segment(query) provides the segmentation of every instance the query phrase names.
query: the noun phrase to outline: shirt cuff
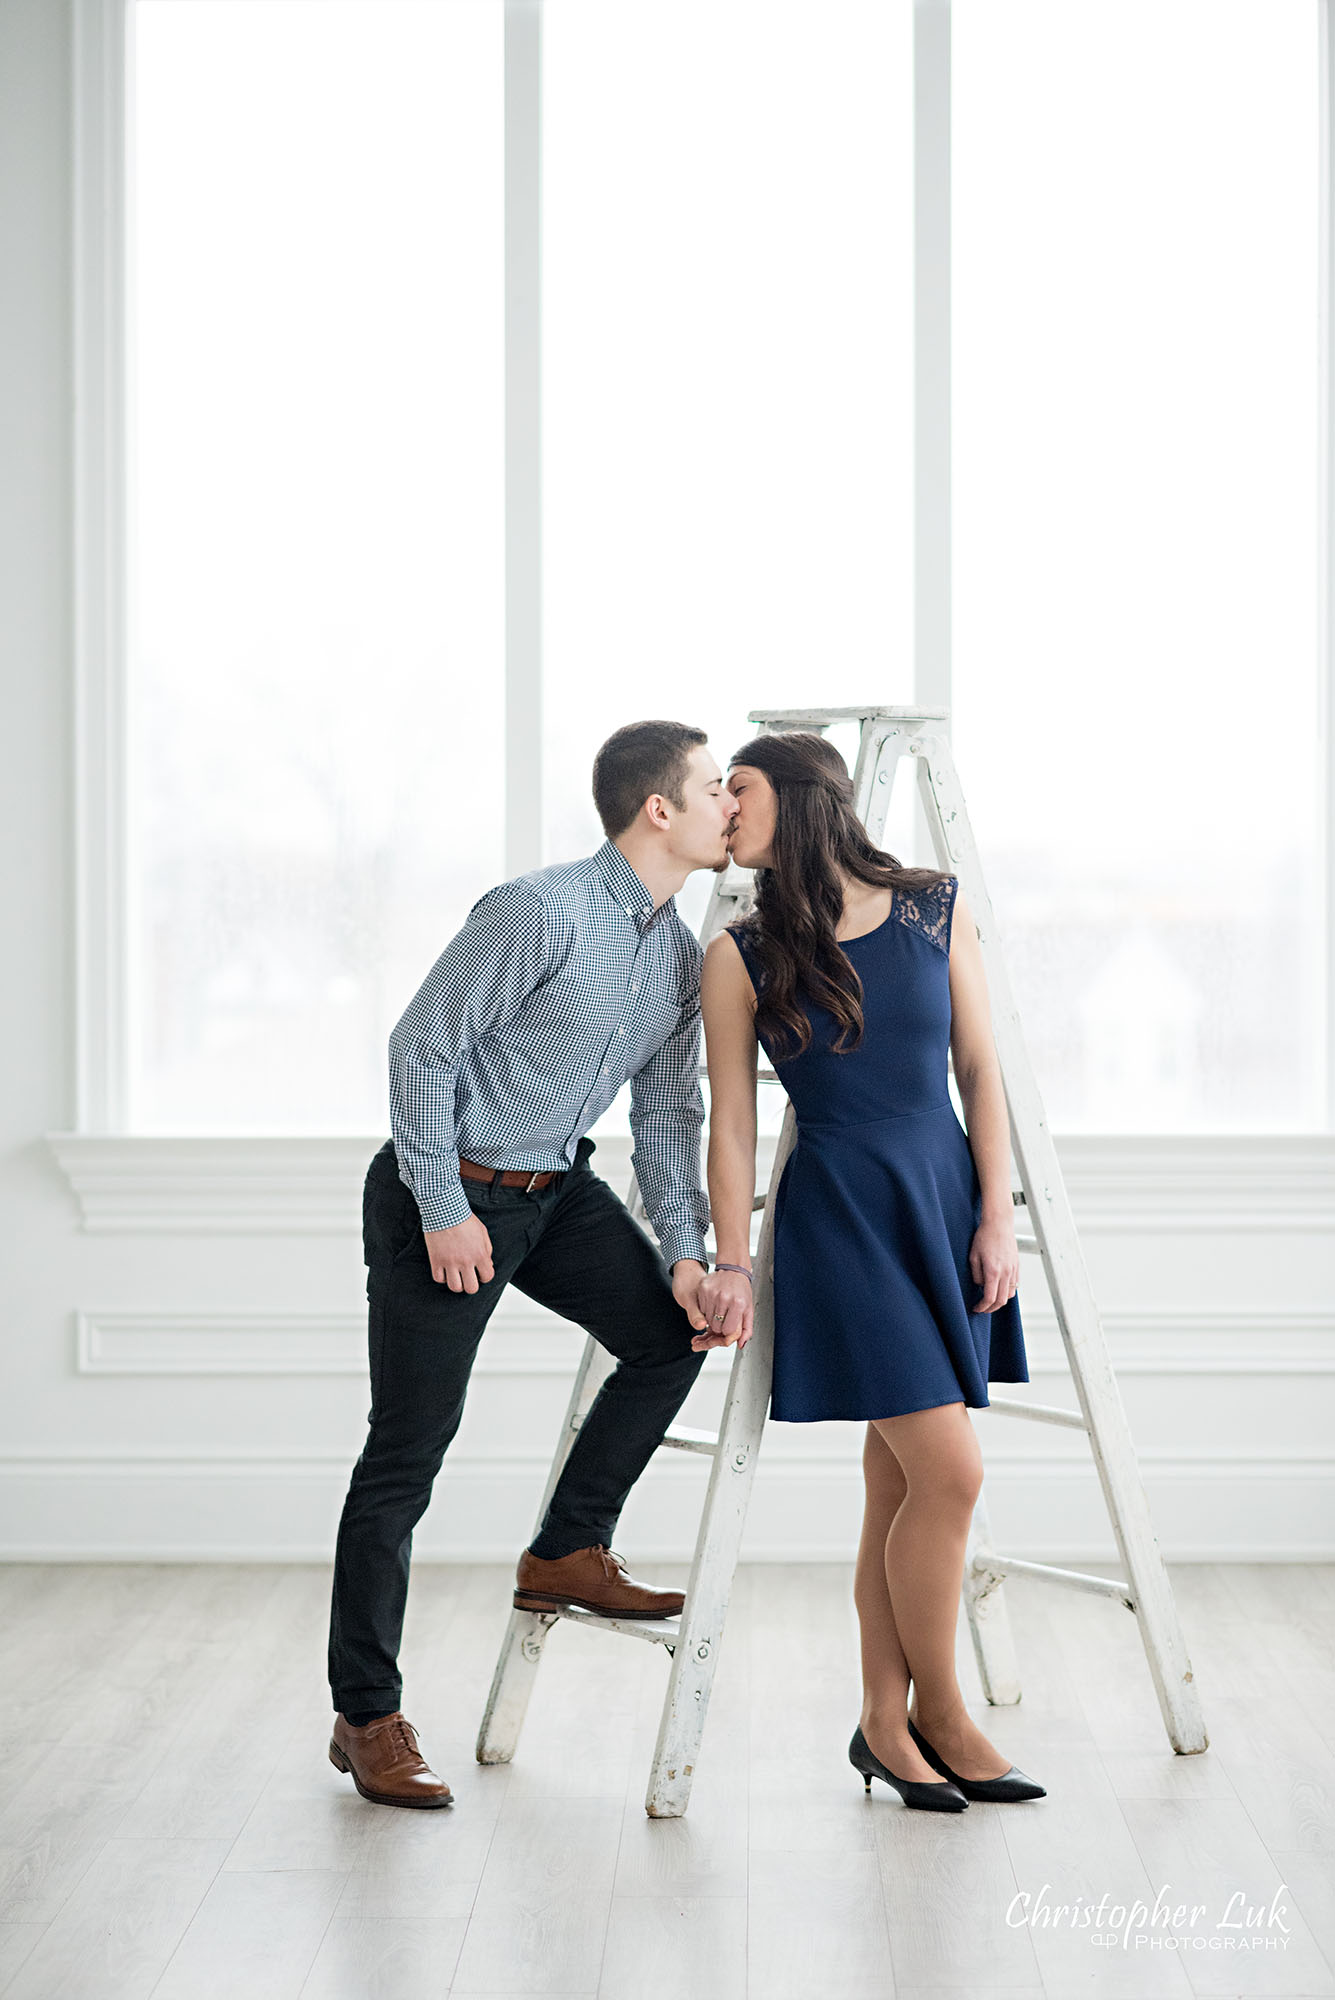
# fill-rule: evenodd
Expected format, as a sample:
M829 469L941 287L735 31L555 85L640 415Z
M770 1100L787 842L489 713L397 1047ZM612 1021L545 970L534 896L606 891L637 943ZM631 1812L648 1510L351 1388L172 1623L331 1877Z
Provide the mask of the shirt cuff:
M669 1229L660 1238L661 1252L670 1270L674 1263L683 1259L696 1259L708 1270L709 1260L703 1237L687 1226L676 1229Z
M460 1179L456 1179L453 1184L428 1196L416 1195L424 1231L432 1231L454 1226L468 1219L472 1211Z

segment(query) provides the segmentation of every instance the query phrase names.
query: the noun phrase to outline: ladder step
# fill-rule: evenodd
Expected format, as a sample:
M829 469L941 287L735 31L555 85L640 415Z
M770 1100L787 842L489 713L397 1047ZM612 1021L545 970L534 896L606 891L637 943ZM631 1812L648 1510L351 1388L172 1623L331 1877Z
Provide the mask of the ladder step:
M1138 1608L1131 1588L1123 1579L1105 1577L999 1555L987 1550L977 1550L971 1568L975 1575L1024 1575L1119 1600L1130 1610L1134 1611Z
M711 1455L717 1450L718 1440L714 1433L685 1426L672 1426L665 1434L661 1442L662 1447Z
M1023 1253L1035 1254L1040 1252L1041 1246L1035 1236L1017 1235L1016 1240L1017 1248Z
M680 1619L675 1617L659 1619L617 1619L570 1604L554 1614L538 1614L544 1617L550 1615L600 1630L640 1639L650 1643L674 1647L680 1636Z
M1080 1413L1055 1406L1049 1406L1008 1398L990 1398L989 1408L1003 1414L1086 1431L1089 1427Z

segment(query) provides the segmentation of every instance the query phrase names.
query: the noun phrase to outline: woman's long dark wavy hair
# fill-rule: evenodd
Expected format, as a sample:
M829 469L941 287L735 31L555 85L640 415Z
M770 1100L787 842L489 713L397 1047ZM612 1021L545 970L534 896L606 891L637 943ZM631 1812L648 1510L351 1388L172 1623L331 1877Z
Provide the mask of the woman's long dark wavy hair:
M834 935L843 910L843 874L891 890L920 891L949 878L941 870L907 867L871 843L853 808L854 788L844 759L833 745L812 731L791 731L760 735L742 746L730 759L730 768L745 764L763 772L777 795L772 866L756 870L756 903L742 926L758 961L756 1028L781 1060L803 1052L811 1042L810 1025L798 1002L799 990L833 1016L839 1030L831 1049L840 1054L858 1047L864 1030L861 979Z

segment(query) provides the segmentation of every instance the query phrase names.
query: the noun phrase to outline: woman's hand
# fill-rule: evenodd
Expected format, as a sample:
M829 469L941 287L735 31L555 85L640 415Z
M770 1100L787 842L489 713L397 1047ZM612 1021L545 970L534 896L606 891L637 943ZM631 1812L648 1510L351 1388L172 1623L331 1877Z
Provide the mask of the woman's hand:
M1013 1297L1018 1286L1019 1258L1013 1219L1009 1217L989 1218L985 1216L974 1234L969 1257L970 1269L975 1281L983 1286L983 1296L971 1310L975 1313L989 1313L999 1309Z
M701 1281L697 1297L698 1308L706 1322L707 1330L696 1334L691 1341L692 1349L699 1352L715 1347L736 1344L744 1346L752 1333L754 1311L751 1282L739 1272L715 1271Z

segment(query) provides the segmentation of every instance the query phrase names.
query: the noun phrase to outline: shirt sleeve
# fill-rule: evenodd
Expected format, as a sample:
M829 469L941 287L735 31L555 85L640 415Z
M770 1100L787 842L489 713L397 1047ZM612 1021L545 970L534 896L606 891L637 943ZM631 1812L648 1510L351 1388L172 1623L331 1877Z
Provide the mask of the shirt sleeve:
M546 972L548 956L544 905L535 891L520 879L499 885L476 902L465 923L439 957L389 1037L389 1087L391 1124L398 1162L411 1187L427 1230L452 1227L472 1213L458 1171L455 1106L458 1069L467 1050L495 1029L512 1021Z
M699 1079L701 1017L698 953L691 996L682 1011L679 1023L665 1043L631 1079L630 1123L633 1136L632 1164L648 1216L669 1266L682 1258L708 1262L704 1238L710 1219L707 1198L701 1186L700 1143L705 1111Z

